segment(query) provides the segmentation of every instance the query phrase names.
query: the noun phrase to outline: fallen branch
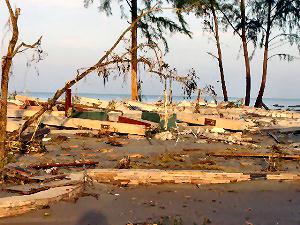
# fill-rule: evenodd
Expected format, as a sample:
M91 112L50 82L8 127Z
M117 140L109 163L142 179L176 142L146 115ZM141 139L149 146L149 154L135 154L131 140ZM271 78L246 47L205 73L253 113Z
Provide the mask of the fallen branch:
M210 152L212 153L208 153L206 154L210 156L221 157L243 157L260 158L277 158L289 160L300 160L300 155L290 155L275 153L233 153L229 152L223 153L214 153Z
M90 166L94 166L100 163L98 162L75 162L73 163L54 163L48 164L34 165L30 165L29 168L36 169L46 169L56 167L77 167Z
M123 59L117 58L107 62L107 60L119 44L123 39L125 35L129 32L142 17L154 11L159 11L159 8L156 8L156 4L154 7L149 10L145 12L142 12L140 16L129 26L122 33L113 45L100 59L96 64L83 71L82 73L76 75L78 76L72 80L68 81L62 89L57 90L52 99L48 100L47 104L44 105L42 109L28 119L18 131L17 133L20 139L21 134L33 123L42 115L47 111L51 110L55 105L57 101L67 89L69 89L79 81L86 77L89 74L98 70L98 71L108 65L120 62Z

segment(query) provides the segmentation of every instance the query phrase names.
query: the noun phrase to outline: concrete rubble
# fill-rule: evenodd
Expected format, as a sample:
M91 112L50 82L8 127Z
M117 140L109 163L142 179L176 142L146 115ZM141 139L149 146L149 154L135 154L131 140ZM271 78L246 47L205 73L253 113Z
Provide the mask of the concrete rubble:
M10 163L5 167L3 191L23 194L19 196L15 196L0 199L0 217L24 213L54 202L79 196L82 188L93 181L118 185L161 184L167 183L178 184L209 184L228 183L258 179L283 180L300 180L300 175L296 172L300 156L300 113L293 111L256 109L251 107L235 106L230 103L213 103L184 101L167 105L160 103L145 103L128 100L120 101L107 101L82 97L74 97L71 110L66 108L67 102L60 101L52 110L45 113L21 138L21 142L15 141L8 142L12 154L27 154L30 160L26 159ZM47 102L37 99L17 95L14 100L9 100L8 113L8 132L13 132L19 129L22 124L44 106ZM88 144L93 141L102 146L95 149ZM287 160L289 165L285 167L278 160ZM53 154L47 154L49 146Z

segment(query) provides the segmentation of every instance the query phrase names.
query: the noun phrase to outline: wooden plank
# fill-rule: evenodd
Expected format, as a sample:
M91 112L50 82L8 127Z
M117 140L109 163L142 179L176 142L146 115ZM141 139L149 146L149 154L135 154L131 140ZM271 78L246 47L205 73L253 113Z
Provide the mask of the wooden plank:
M209 116L203 116L195 114L189 113L179 113L181 112L177 113L177 119L184 122L198 125L202 125L215 126L221 128L232 130L245 130L247 127L247 123L243 121L239 120L233 120L220 118Z
M24 195L28 195L32 194L52 188L66 186L75 185L79 184L79 181L64 180L60 180L58 181L54 181L46 183L34 183L22 185L12 186L2 188L2 190L6 192L19 193Z
M30 165L29 168L38 169L46 169L56 167L77 167L90 166L94 166L100 163L98 162L72 162L70 163L54 163L46 164L34 165Z
M10 197L0 198L0 217L6 217L19 215L30 211L36 209L43 207L41 206L46 206L62 200L67 200L76 199L83 190L83 185L76 186L68 186L52 188L45 191L42 191L31 195L15 196Z
M96 130L104 130L102 131L121 133L128 134L145 135L146 127L142 125L136 125L132 124L120 123L105 121L101 121L85 119L73 118L58 117L52 116L44 116L42 120L42 123L50 126L58 126L72 128L86 128Z
M154 184L171 183L180 184L184 183L195 184L196 181L202 181L198 184L207 183L226 183L244 181L250 180L250 175L241 173L236 173L214 172L216 173L200 171L192 170L168 170L168 171L152 169L149 170L145 169L124 169L120 170L114 169L96 169L88 171L88 175L99 182L108 183L114 182L115 183L121 183L126 181L129 184Z

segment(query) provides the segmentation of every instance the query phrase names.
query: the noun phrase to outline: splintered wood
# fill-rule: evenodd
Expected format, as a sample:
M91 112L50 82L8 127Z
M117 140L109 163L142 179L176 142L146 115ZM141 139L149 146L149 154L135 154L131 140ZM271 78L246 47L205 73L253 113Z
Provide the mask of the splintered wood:
M187 170L174 171L152 170L124 170L102 169L95 170L90 170L88 175L97 181L101 183L131 184L161 184L165 183L182 184L198 184L227 183L245 181L250 180L250 175L246 175L242 173L229 173L215 172L217 173L199 171Z
M32 210L37 209L62 200L68 200L77 198L82 191L84 186L80 185L78 186L69 186L52 188L48 190L29 195L18 196L14 196L10 197L0 198L0 217L14 216L28 212Z
M255 174L215 172L210 172L191 170L160 170L152 169L148 170L140 169L96 169L94 170L89 170L88 175L96 181L100 183L107 183L123 185L134 185L157 184L195 184L199 185L206 184L219 184L230 183L255 180L260 178L274 180L300 180L300 175L298 174L287 173L277 174L269 174L263 173L259 174Z

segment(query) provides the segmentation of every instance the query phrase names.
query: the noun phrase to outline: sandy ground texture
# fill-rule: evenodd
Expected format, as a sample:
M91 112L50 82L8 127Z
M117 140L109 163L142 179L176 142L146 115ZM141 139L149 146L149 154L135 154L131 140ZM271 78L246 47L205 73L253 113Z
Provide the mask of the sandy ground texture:
M72 134L51 134L46 137L52 139L44 143L47 149L46 153L34 153L16 156L16 164L25 167L31 164L58 163L64 163L78 161L95 161L99 162L96 168L114 168L123 157L128 156L131 158L130 168L137 169L151 168L160 169L189 169L230 172L268 172L270 165L276 167L271 169L280 172L299 172L300 161L284 160L278 159L270 160L267 158L230 158L207 156L209 152L219 153L270 153L299 154L299 150L294 148L290 148L289 145L278 145L272 138L267 135L253 135L251 136L261 147L244 146L212 141L205 139L196 138L192 135L181 136L178 141L174 140L161 141L153 138L149 140L139 137L115 136L111 139L107 136L99 137L89 137ZM108 142L112 139L123 145L121 147L113 146ZM294 134L293 138L300 138Z
M250 224L271 225L285 225L300 224L300 183L290 182L253 181L234 184L196 186L188 185L174 185L123 187L97 184L92 188L87 188L86 193L90 196L81 197L76 203L72 202L62 202L21 216L3 219L0 220L0 224L15 225L105 225L145 224L182 225L224 224L233 225Z

